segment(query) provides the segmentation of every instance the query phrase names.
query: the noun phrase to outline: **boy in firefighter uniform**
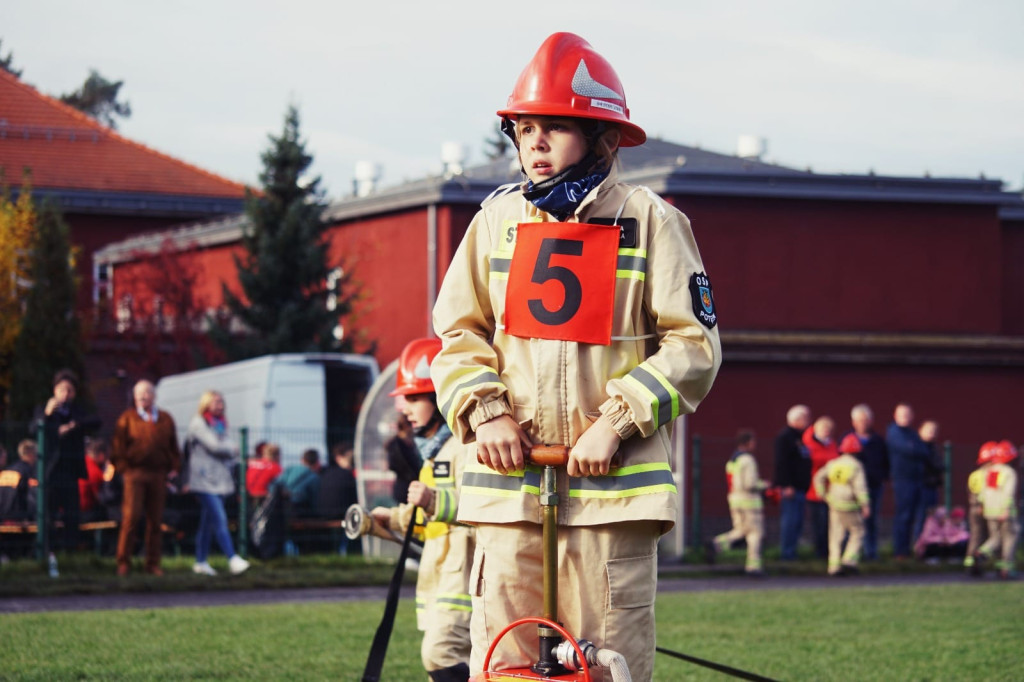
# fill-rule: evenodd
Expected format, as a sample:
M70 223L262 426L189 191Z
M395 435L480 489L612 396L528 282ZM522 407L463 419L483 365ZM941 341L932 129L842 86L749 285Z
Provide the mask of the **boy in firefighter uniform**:
M579 36L559 32L547 38L520 76L501 116L503 129L516 145L526 182L501 188L488 198L470 225L443 281L433 313L434 327L444 346L431 368L442 412L458 440L468 444L458 519L477 525L477 550L471 575L473 672L480 672L488 645L501 629L520 617L540 615L543 598L540 469L524 460L532 443L570 447L567 466L558 470L558 618L570 632L623 655L635 680L652 679L657 540L678 518L678 495L670 465L671 425L678 416L693 412L709 390L722 360L713 295L687 217L648 189L619 182L614 164L618 147L643 144L647 135L630 121L623 88L611 65ZM538 652L533 628L515 628L490 659L493 671L529 665Z
M981 494L989 468L998 449L998 443L994 441L988 441L980 447L977 461L978 467L968 476L967 485L968 509L968 525L969 537L964 564L969 574L977 576L981 575L980 566L975 558L977 551L988 537L988 531L982 508Z
M812 483L819 497L824 498L829 508L828 553L828 574L834 576L854 574L859 572L858 564L864 535L864 519L870 515L869 499L864 468L855 455L861 451L861 443L855 434L848 434L841 442L839 448L840 456L824 465L815 475ZM845 538L847 543L844 551L843 544Z
M726 465L726 473L728 489L728 502L733 526L731 530L715 537L711 544L709 560L713 562L716 552L730 548L734 542L745 540L747 547L745 570L748 575L757 577L764 576L761 552L764 531L763 492L769 487L768 483L760 479L756 460L753 455L756 445L756 437L752 431L742 430L737 436L737 449Z
M474 529L455 522L458 505L458 485L462 469L461 448L439 413L429 366L442 345L438 339L420 339L408 343L400 357L396 389L390 395L403 397L402 411L414 427L417 445L424 461L419 480L410 483L407 502L391 509L379 507L372 511L373 518L384 527L405 532L417 507L421 510L415 523L423 526L424 545L417 579L416 604L418 629L425 632L420 650L423 664L432 682L465 682L470 677L468 664L470 652L469 620L472 606L468 588L468 580L474 549Z
M976 560L986 561L995 556L1000 556L995 565L1000 577L1006 579L1015 576L1015 555L1018 532L1017 517L1017 474L1009 464L1017 457L1017 451L1011 442L1004 440L998 444L993 457L993 461L985 475L984 484L980 493L983 515L987 523L989 539L976 551Z

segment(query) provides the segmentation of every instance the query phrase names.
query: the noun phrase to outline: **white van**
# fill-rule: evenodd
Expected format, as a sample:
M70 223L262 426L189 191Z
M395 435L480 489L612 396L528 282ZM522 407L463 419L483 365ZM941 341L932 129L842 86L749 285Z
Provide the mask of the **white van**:
M239 439L239 427L248 427L248 452L260 441L274 442L281 446L282 466L298 463L303 450L314 448L319 452L321 462L325 462L331 447L341 441L354 442L356 422L362 402L380 372L373 356L336 353L296 353L264 356L162 378L156 386L158 407L170 413L174 418L182 440L189 423L196 413L200 397L205 390L216 390L225 397L228 427L233 438Z

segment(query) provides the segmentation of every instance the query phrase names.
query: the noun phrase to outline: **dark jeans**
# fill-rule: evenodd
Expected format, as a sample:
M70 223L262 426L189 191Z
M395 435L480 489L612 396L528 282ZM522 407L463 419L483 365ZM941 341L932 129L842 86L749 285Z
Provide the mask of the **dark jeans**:
M226 557L233 557L235 552L228 526L228 521L223 498L217 495L205 493L195 493L200 506L200 517L196 535L195 547L196 563L207 562L212 538L216 538L218 544Z
M893 554L898 557L911 557L911 549L913 525L914 519L922 500L922 486L919 481L900 479L896 479L892 481L896 510L893 531Z
M819 558L828 558L828 543L829 511L827 503L820 501L807 502L811 512L811 517L815 555Z
M803 526L805 502L805 492L795 492L791 498L782 498L781 503L780 535L781 553L781 558L785 560L795 559L797 555L797 549Z
M870 488L869 491L870 516L864 520L865 530L865 535L863 549L863 560L878 560L878 517L881 505L881 500L885 485L881 483Z
M77 479L66 481L58 479L53 481L49 487L49 499L47 503L50 524L53 529L51 544L51 549L74 550L78 548L80 536L79 526L80 522L80 509L79 488ZM57 529L53 526L57 520L63 521L63 529Z

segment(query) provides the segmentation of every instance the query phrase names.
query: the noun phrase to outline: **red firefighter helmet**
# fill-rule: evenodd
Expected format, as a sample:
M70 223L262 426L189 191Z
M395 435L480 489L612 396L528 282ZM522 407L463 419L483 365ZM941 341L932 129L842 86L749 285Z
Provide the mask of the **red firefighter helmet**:
M430 375L430 364L441 349L442 345L440 340L433 338L423 338L411 341L405 347L400 356L395 390L388 395L392 396L431 393L436 392Z
M573 33L554 33L546 39L519 77L504 109L496 113L503 118L514 120L523 115L536 115L593 119L617 124L622 134L620 146L636 146L645 143L646 134L640 127L630 122L624 90L618 77L611 65L582 38Z
M996 444L993 460L999 463L1005 464L1014 460L1018 455L1016 447L1008 440L1004 440Z
M855 434L851 433L844 437L839 446L839 452L846 454L854 454L862 452L862 445L860 439Z
M983 465L993 461L999 446L998 442L992 441L987 441L980 447L977 462L978 465Z

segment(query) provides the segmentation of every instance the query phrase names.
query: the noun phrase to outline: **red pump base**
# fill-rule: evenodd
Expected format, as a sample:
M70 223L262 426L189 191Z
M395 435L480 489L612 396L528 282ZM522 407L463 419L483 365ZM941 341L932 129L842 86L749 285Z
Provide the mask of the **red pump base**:
M526 617L513 622L500 632L490 645L484 661L484 672L471 678L469 682L512 682L518 680L527 680L542 681L547 680L571 682L591 682L589 667L581 650L572 636L560 625L550 620L539 617ZM572 673L550 677L546 677L532 671L529 667L508 669L500 671L490 671L490 663L493 652L500 641L507 633L518 626L531 623L545 626L555 630L567 641L571 643L577 657L581 662L582 669Z

